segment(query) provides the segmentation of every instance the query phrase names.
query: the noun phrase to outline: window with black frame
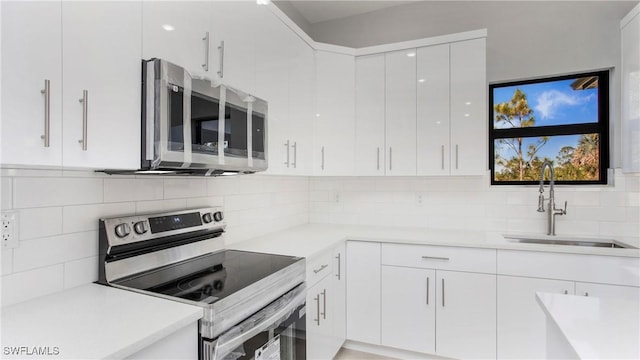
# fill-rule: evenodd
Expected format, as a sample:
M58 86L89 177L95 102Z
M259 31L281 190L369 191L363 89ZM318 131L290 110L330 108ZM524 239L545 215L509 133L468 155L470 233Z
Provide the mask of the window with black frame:
M489 87L490 122L489 139L489 158L492 185L537 184L540 179L540 168L545 160L551 161L555 169L556 183L565 184L606 184L609 162L609 71L600 71L563 76L492 84Z

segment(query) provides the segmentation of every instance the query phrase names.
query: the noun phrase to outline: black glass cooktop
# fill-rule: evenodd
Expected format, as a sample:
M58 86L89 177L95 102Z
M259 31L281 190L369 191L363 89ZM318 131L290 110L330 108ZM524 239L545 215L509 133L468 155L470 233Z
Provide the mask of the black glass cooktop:
M302 258L295 257L231 250L220 251L151 271L115 282L116 284L127 287L199 302L213 303L242 289L296 262Z

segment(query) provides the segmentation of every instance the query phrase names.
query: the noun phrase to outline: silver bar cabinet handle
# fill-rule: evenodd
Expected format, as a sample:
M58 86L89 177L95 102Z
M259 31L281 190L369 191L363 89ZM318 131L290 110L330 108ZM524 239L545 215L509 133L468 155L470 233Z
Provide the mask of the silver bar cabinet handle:
M442 282L442 307L445 307L445 280L443 277Z
M444 145L442 145L441 148L441 169L444 170L445 163L444 160Z
M321 170L324 170L325 166L325 148L326 147L322 146L321 151Z
M338 261L338 271L336 276L338 279L339 281L341 278L341 255L339 252L337 256L336 257L336 258Z
M389 150L389 170L392 171L392 147L390 147Z
M50 80L46 79L44 81L44 88L41 92L44 96L44 135L40 137L44 140L44 147L50 147Z
M209 71L209 62L210 42L210 33L207 31L202 39L205 43L205 51L204 62L202 66L205 71Z
M284 163L287 167L288 169L290 165L290 154L289 156L290 150L290 142L288 139L287 142L283 144L286 148L286 160Z
M219 55L219 70L217 73L221 79L222 78L224 77L224 41L221 41L219 47L218 45Z
M440 257L426 256L422 256L422 259L425 260L436 260L449 261L450 259L451 258L445 257Z
M294 167L292 168L297 168L297 142L294 142L292 146L293 150L293 162L291 165Z
M87 150L87 145L88 123L88 90L83 90L83 97L79 101L82 105L83 109L82 110L83 129L82 127L82 139L78 142L82 144L82 150L85 151Z
M322 293L323 297L323 311L322 313L323 319L326 319L326 289L323 289Z
M321 265L320 268L316 269L313 270L315 274L316 274L328 267L328 264L323 264L325 265Z
M459 167L459 148L457 143L456 146L456 157L455 155L456 159L456 169L460 168Z
M317 322L317 326L320 326L320 296L319 294L313 299L316 301L317 305L317 318L313 320L313 321Z
M378 147L377 150L377 169L379 172L380 168L380 147Z
M430 293L429 294L430 288L429 290L430 284L430 279L431 278L427 277L426 282L427 289L426 290L426 305L429 305L429 301Z

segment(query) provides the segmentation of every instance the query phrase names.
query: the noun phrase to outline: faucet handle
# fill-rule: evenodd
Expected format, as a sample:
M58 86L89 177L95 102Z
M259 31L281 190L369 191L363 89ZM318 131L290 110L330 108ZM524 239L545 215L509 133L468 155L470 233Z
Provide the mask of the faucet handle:
M559 215L566 215L567 213L567 201L565 201L564 204L564 209L554 209L555 213Z

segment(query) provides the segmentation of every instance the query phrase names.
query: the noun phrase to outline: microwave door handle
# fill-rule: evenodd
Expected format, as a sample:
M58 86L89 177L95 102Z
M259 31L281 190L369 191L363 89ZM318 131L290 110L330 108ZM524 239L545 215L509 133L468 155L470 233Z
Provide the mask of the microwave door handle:
M294 294L288 294L247 319L241 323L231 328L226 332L219 336L216 343L216 358L223 358L245 342L260 333L272 327L275 322L283 318L288 314L292 314L294 310L304 303L306 299L306 289L301 288Z

